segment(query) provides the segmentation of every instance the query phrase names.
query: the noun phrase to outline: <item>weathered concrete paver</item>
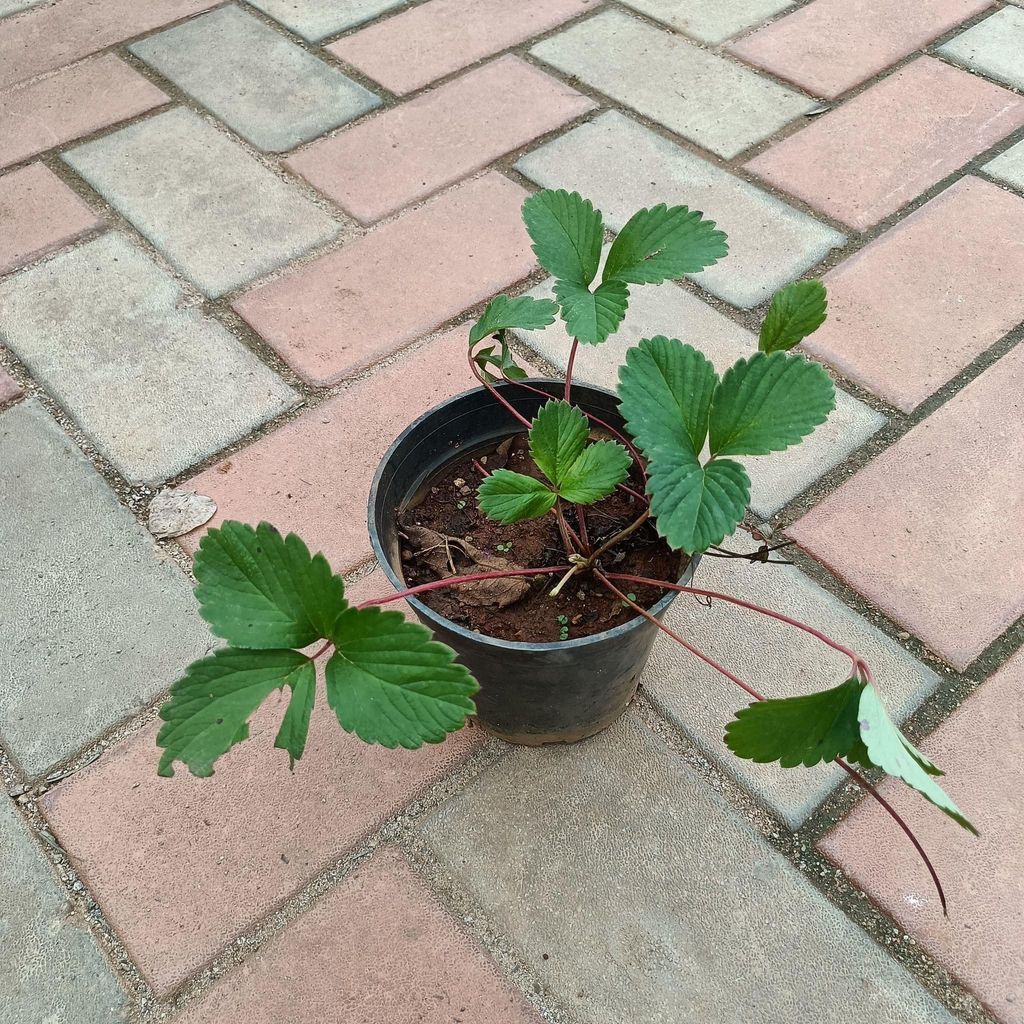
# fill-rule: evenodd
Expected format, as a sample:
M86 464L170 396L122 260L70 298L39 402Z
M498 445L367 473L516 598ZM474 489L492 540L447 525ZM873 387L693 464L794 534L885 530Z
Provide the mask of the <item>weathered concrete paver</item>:
M930 57L921 57L748 162L747 169L827 214L861 231L881 221L1024 123L1024 98Z
M800 86L815 95L831 99L855 87L990 5L990 0L915 0L914 4L900 0L816 0L729 46L732 53Z
M518 161L515 168L544 187L577 190L602 210L608 227L619 231L635 210L661 203L686 205L703 211L728 235L729 255L717 265L689 277L712 294L744 309L766 302L776 289L801 274L846 240L840 233L690 151L667 140L616 111L609 111L541 146Z
M1024 875L1020 872L1019 837L1024 826L1020 795L1024 780L1019 753L1024 697L1024 653L1018 653L918 747L947 772L941 784L982 834L974 838L896 782L884 781L880 791L904 815L933 859L946 889L951 915L945 919L912 848L903 844L881 845L873 840L889 824L871 800L863 802L820 844L822 850L934 958L976 994L997 1019L1009 1024L1024 1023L1024 922L1019 911L1024 902Z
M234 7L224 7L131 45L131 51L196 99L253 145L268 151L287 151L378 106L381 100L375 94L302 49L254 17Z
M100 225L101 220L81 199L46 167L38 162L0 176L0 275L28 263L69 242Z
M1024 89L1024 11L1008 7L998 11L947 42L937 49L939 53L966 66L973 71L1019 89Z
M628 6L685 34L701 41L712 44L720 43L743 30L781 13L793 4L794 0L730 0L729 4L716 0L689 0L682 4L675 0L624 0Z
M132 714L173 681L182 663L205 655L214 642L199 616L186 578L154 544L63 431L36 402L27 401L0 414L0 482L5 513L0 518L0 574L4 591L4 641L0 648L0 737L21 768L32 778L85 745L100 732Z
M336 237L341 225L292 186L272 173L236 143L186 108L177 108L70 150L63 158L148 238L181 272L212 298L231 291Z
M105 457L130 481L157 482L185 469L296 403L295 392L238 342L226 329L194 308L182 307L181 285L120 234L110 233L0 283L0 327L9 346L80 424Z
M135 116L168 102L168 98L161 90L113 55L104 55L81 63L49 77L0 91L0 166L11 165L77 138ZM0 52L4 52L4 43L0 38Z
M326 50L355 67L397 95L407 93L595 8L599 0L521 0L511 5L506 0L430 0L327 45Z
M1011 147L989 162L982 166L982 170L1019 190L1024 192L1024 140Z
M820 561L959 670L963 670L1024 611L1024 535L1015 525L1024 522L1024 464L1020 458L1020 426L1024 412L1024 348L1019 345L788 529L788 534Z
M386 12L402 6L405 0L249 0L250 4L310 42L316 42L372 19Z
M0 862L5 876L0 891L0 930L4 952L0 960L0 1023L23 1024L42 1022L85 1024L114 1024L127 1019L127 999L83 922L75 911L69 912L68 900L45 856L36 845L10 799L5 794L0 800Z
M595 108L593 101L518 58L508 55L333 136L314 143L289 159L286 164L364 224L369 224L437 190L483 168L501 156Z
M838 766L819 764L813 768L783 769L777 764L759 764L737 758L723 745L724 728L736 711L750 703L748 695L666 637L659 637L644 676L644 685L657 706L712 759L781 816L793 828L798 828L822 801L846 776ZM938 684L938 676L855 612L791 566L756 564L710 557L702 559L693 586L732 595L786 614L808 624L855 651L871 666L884 702L895 721L901 721L930 695ZM667 613L664 622L699 649L769 697L791 696L837 686L850 675L850 661L812 637L785 624L715 599L710 609L696 599L680 596ZM730 550L752 552L759 545L741 532L728 543Z
M991 345L1024 320L1024 298L1018 285L1024 274L1024 248L1018 242L1024 232L1024 199L987 182L969 176L957 182L824 276L829 295L829 319L803 346L905 413L910 412Z
M386 1021L390 1024L451 1024L454 1020L486 1024L540 1024L540 1017L508 983L440 906L397 848L387 847L377 852L280 936L231 974L211 995L177 1018L175 1024L229 1024L243 1018L250 1024L320 1024L343 1013L345 1021Z
M21 386L4 370L0 367L0 407L7 406L20 398L23 392Z
M810 886L782 856L773 852L686 763L628 715L601 736L567 748L513 749L498 771L485 772L425 823L424 836L459 885L466 888L507 935L556 1001L601 1024L688 1024L709 1021L749 1021L753 1024L789 1024L797 1020L834 1024L860 1018L880 1024L952 1024L953 1018L855 925Z
M351 375L425 335L456 314L527 276L536 265L519 212L527 192L493 170L401 215L359 239L236 297L232 306L303 378L312 383L332 383Z
M736 63L702 49L673 33L662 31L618 11L607 11L576 25L532 47L532 55L656 121L680 135L725 158L732 158L814 107L814 102Z

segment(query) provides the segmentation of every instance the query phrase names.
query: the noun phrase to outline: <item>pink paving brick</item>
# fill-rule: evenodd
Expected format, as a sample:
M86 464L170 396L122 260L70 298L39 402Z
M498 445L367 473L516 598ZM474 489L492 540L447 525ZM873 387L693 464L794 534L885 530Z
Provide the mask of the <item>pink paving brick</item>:
M747 169L819 210L861 231L885 218L1017 128L1024 124L1024 99L1007 90L930 57L922 57L748 162Z
M32 164L0 177L0 274L19 267L69 242L102 223L87 205L53 173L41 164Z
M1024 463L1020 456L1020 440L1024 433L1024 347L1019 345L788 529L788 534L822 563L961 671L1024 612ZM919 337L929 338L926 327Z
M1024 319L1024 242L1024 199L978 178L966 176L823 277L829 292L829 319L803 346L899 409L909 413L970 362Z
M168 97L155 86L113 55L105 55L87 61L43 79L0 91L0 167L16 163L34 155L145 112L168 101ZM0 38L0 53L5 44ZM58 10L56 6L43 11ZM0 22L0 33L5 23Z
M548 30L569 19L595 9L599 0L519 0L514 5L502 0L431 0L426 3L375 24L326 47L327 51L352 65L396 94L407 93L484 58Z
M527 276L537 266L519 212L527 192L496 172L489 172L375 229L359 239L273 281L245 292L232 305L305 380L322 385L350 376L426 334L464 310Z
M856 86L991 5L991 0L816 0L733 44L729 50L743 59L800 86L815 95L832 98Z
M207 997L175 1019L175 1024L273 1024L288 1020L289 1024L443 1024L541 1024L537 1014L442 907L399 849L385 846L271 942L222 981Z
M921 744L923 751L948 773L940 782L982 833L975 839L896 782L886 781L880 790L908 820L932 858L945 887L950 906L950 918L944 918L923 869L912 848L893 833L891 820L867 799L821 843L821 849L933 957L979 997L993 1015L1006 1024L1024 1024L1024 879L1020 859L1020 837L1024 829L1024 769L1020 755L1024 718L1024 652L1020 652Z
M23 392L21 386L4 370L0 367L0 408L12 403L20 397Z
M285 162L365 225L484 167L501 156L595 108L596 103L515 56L506 56L425 94L364 121L334 137L317 141Z
M60 67L120 42L217 5L219 0L74 0L63 0L29 12L21 16L0 21L0 54L5 55L0 65L0 88Z

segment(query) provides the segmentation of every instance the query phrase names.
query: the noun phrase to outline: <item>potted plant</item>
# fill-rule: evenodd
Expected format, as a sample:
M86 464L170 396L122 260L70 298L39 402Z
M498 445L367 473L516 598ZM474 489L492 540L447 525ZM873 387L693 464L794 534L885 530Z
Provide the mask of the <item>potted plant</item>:
M793 447L825 420L834 406L834 386L823 368L791 350L827 317L825 288L819 281L797 281L775 293L760 331L758 349L719 375L708 359L688 343L660 336L639 341L619 369L618 394L572 382L577 347L600 344L618 329L628 309L629 288L672 280L712 265L727 253L726 236L698 211L662 205L636 212L611 243L602 271L603 215L578 194L546 189L525 200L522 214L540 264L555 277L555 300L497 296L469 333L468 364L479 386L437 407L410 425L385 455L373 484L370 505L371 538L378 560L397 589L393 595L350 606L342 579L296 535L230 521L205 534L195 558L196 593L203 617L227 646L190 666L161 710L159 773L172 776L175 760L208 777L218 757L248 736L248 718L272 691L289 686L292 693L274 744L294 761L302 756L317 686L315 662L325 656L326 699L343 728L369 743L411 748L440 741L474 715L511 743L573 742L599 731L623 713L659 630L716 669L753 699L727 726L724 742L736 756L793 768L834 761L885 806L921 853L946 906L935 872L911 830L853 764L899 777L968 830L975 830L935 781L941 772L900 733L884 711L868 665L858 654L783 613L691 585L697 562L738 528L749 498L749 477L737 457L757 456ZM679 592L726 601L813 635L851 660L848 677L832 688L792 698L768 699L660 622L662 614ZM564 381L530 380L516 363L505 332L543 330L560 315L573 339ZM379 606L407 598L422 624ZM767 544L751 558L771 559Z

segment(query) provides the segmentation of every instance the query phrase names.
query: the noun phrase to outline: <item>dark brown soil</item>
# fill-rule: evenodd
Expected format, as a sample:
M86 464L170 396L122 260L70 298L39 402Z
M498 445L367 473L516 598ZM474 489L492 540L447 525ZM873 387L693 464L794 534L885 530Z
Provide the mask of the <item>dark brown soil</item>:
M529 454L525 433L493 449L453 462L429 482L416 503L399 518L403 570L409 587L450 576L508 568L536 568L567 563L556 519L553 515L506 526L491 521L478 509L476 491L483 477L474 465L474 457L489 471L502 467L540 478ZM560 575L529 576L483 583L467 584L421 594L420 600L452 621L485 635L520 642L547 642L588 636L628 622L636 614L611 594L589 572L573 576L556 598L548 596ZM671 550L648 523L602 557L603 569L672 581L679 580L684 557ZM585 509L590 541L594 548L636 519L642 509L638 500L618 490L613 495ZM657 602L665 592L655 587L632 585L620 587L646 609ZM634 466L631 487L643 491L641 472ZM575 509L566 506L566 518L577 529Z

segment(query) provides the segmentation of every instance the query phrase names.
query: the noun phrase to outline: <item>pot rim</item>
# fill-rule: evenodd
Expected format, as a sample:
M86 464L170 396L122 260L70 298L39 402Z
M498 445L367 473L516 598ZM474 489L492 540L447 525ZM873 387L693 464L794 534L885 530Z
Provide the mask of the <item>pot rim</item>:
M465 628L437 612L414 596L404 598L418 614L459 637L499 649L541 652L572 650L610 641L648 624L648 619L638 615L612 629L570 640L539 643L506 640ZM432 407L409 423L388 448L375 471L369 494L368 509L368 530L375 558L396 591L407 589L407 584L394 569L382 546L376 524L375 509L377 494L384 472L396 449L430 417L469 396L488 390L481 385L462 392ZM647 610L652 616L661 617L679 593L670 591ZM691 580L700 556L692 554L678 581L684 585ZM574 383L573 387L597 392L618 399L614 392L593 384ZM533 384L565 384L553 378L535 377L527 379ZM515 389L515 384L500 381L494 385L498 390Z

